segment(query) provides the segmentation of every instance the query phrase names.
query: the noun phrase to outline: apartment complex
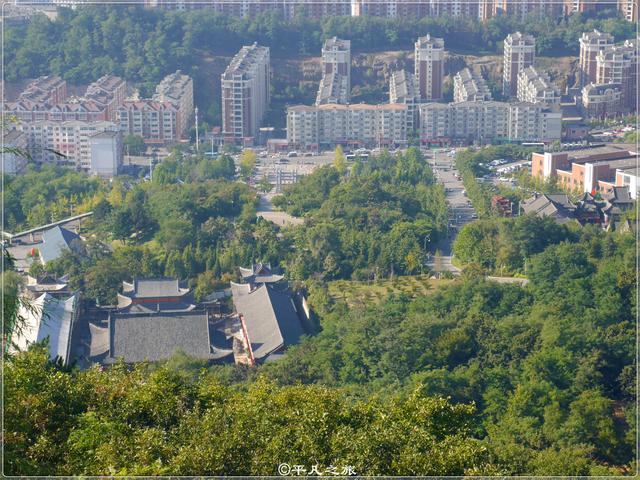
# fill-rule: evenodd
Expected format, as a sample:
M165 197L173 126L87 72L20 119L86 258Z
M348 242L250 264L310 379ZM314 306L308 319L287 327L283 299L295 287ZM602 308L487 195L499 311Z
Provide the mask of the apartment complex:
M559 89L551 81L548 75L544 72L538 72L532 65L520 71L518 75L517 95L518 100L525 102L536 103L543 103L551 105L556 105L560 104L561 97Z
M637 168L637 153L633 152L622 146L599 146L584 149L556 152L532 153L532 177L545 179L557 178L559 184L567 190L583 192L606 192L619 182L630 186L632 178L624 176L634 174L633 168ZM637 197L637 183L632 195Z
M187 131L190 125L194 113L193 82L192 78L184 74L179 70L174 73L166 76L156 87L155 93L151 99L157 102L168 102L174 105L177 109L177 119L176 132L178 137L182 138L186 137Z
M389 88L389 103L394 104L402 104L407 105L407 115L406 119L407 123L406 128L408 132L413 131L417 125L418 109L420 102L420 98L419 89L416 77L412 74L404 70L393 71L390 77Z
M481 101L488 101L492 99L491 93L482 76L472 71L468 68L464 68L455 75L454 80L454 91L453 98L454 102Z
M623 108L627 111L632 111L636 109L638 81L637 82L638 70L638 39L626 41L620 45L609 47L599 52L596 57L596 84L600 85L609 84L619 84L621 88Z
M183 74L179 70L167 76L157 85L155 93L151 99L135 99L126 100L116 111L116 121L124 135L134 135L142 137L146 144L170 145L186 138L193 114L193 82L191 78Z
M639 21L638 14L638 0L618 0L618 9L623 15L627 21L636 23Z
M343 105L334 104L317 106L295 106L287 108L287 141L290 147L305 149L317 149L327 147L332 147L338 144L354 146L405 146L407 142L406 120L407 106L400 104L391 104L371 105L365 104Z
M419 108L420 124L420 136L422 144L437 143L447 143L451 141L480 142L501 141L507 142L532 141L550 142L561 139L561 113L556 109L547 108L541 105L523 102L470 101L466 102L444 104L440 103L422 103Z
M326 40L322 49L322 68L323 76L320 83L316 99L316 105L331 104L345 104L349 103L350 99L351 82L350 77L350 41L333 37Z
M508 15L513 16L521 20L525 20L529 16L535 13L540 17L547 16L554 18L562 14L562 3L554 0L531 0L527 1L507 0L480 0L479 4L480 18L484 20L501 15Z
M91 168L91 137L98 133L105 132L113 132L117 135L120 135L117 125L112 122L103 121L95 122L71 121L58 122L48 121L39 121L21 124L21 129L27 137L27 146L35 161L73 167L77 169L89 172Z
M419 38L415 43L415 74L418 82L420 98L424 101L434 101L442 98L442 91L444 76L444 39L432 37L428 34Z
M605 118L618 116L624 111L621 86L620 84L608 84L598 85L591 83L582 89L581 101L583 114L587 117L592 118Z
M607 48L612 47L614 43L614 39L612 35L595 30L588 32L583 33L579 40L580 48L579 62L580 72L580 82L581 86L597 81L597 65L596 58L599 53Z
M260 46L256 42L252 45L243 47L233 59L221 77L222 105L223 133L226 143L251 143L253 138L257 137L258 129L269 106L270 92L270 53L269 48Z
M507 36L504 42L503 77L503 94L508 97L515 97L517 93L518 75L520 71L534 64L535 56L535 40L533 36L516 32Z
M120 78L112 75L105 75L88 86L85 95L81 97L69 97L67 93L67 83L59 77L41 77L28 85L14 102L4 103L5 113L15 116L19 120L24 122L43 121L114 121L117 107L121 105L125 98L127 89L126 82Z

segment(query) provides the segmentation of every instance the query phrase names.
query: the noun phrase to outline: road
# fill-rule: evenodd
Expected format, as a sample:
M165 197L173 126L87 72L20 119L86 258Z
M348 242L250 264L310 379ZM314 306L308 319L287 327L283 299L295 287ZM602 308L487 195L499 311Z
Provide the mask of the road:
M454 164L454 157L447 156L447 150L437 150L431 152L428 160L432 167L438 180L444 185L446 198L449 210L449 222L448 235L432 246L432 254L438 249L441 253L441 261L439 266L435 265L433 255L426 263L432 269L437 269L443 271L449 271L457 275L461 271L451 263L452 255L452 246L456 236L462 226L473 220L474 210L467 198L463 193L464 189L463 182L455 177L456 172Z

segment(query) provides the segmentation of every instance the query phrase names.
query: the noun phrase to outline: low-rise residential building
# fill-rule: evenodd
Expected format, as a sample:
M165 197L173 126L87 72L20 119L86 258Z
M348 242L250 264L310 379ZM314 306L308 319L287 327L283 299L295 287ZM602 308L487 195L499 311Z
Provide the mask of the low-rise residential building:
M557 178L558 184L566 190L593 193L607 193L615 185L618 169L625 169L636 166L637 154L625 148L612 145L556 152L532 153L532 177L545 179Z
M454 102L479 101L488 101L492 99L491 93L482 76L473 71L468 68L464 68L454 76L454 91L453 98Z
M445 104L430 103L420 104L420 137L422 143L445 143L453 140L471 142L506 141L535 141L552 142L561 138L562 119L559 110L547 108L541 105L524 102L512 103L490 101L486 102L465 102Z
M404 70L393 71L390 77L389 92L389 103L394 104L402 104L407 105L407 132L411 132L417 127L418 113L418 106L420 103L420 95L416 76Z
M583 113L586 117L595 118L602 118L615 117L621 115L624 110L622 96L622 92L620 84L602 84L598 85L591 83L582 89L581 105Z
M177 109L176 128L176 133L179 138L185 138L194 114L193 83L192 78L184 74L179 70L174 73L166 76L156 87L152 100L159 102L168 102L174 105Z
M517 96L518 100L525 102L536 103L543 103L551 105L559 105L561 98L560 92L556 85L552 83L548 75L544 72L538 72L532 65L520 71L518 75Z
M62 122L44 121L37 122L27 122L20 125L20 129L27 135L28 148L31 155L35 161L43 163L53 163L58 165L74 167L78 170L91 171L91 137L97 133L109 131L118 133L118 128L115 123L103 121L97 122L69 121Z
M382 104L378 105L360 104L348 105L328 104L317 106L297 106L289 107L287 111L287 140L290 147L305 149L317 149L321 147L330 147L340 144L344 145L385 146L402 146L407 144L406 118L408 106L400 104Z
M320 82L315 104L317 106L327 104L345 104L349 103L350 94L349 87L349 80L347 76L339 74L334 71L323 76Z

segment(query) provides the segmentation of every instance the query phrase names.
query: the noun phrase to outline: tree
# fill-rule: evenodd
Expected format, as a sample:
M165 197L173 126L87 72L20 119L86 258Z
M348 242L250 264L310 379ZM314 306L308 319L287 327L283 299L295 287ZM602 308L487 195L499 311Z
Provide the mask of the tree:
M335 150L334 154L334 158L333 167L337 170L339 174L344 175L347 169L346 160L343 150L341 145L338 145Z
M146 145L143 138L140 136L132 134L127 134L123 140L124 148L128 155L136 156L143 155L146 150Z
M239 164L241 176L246 180L249 179L256 165L257 161L257 157L254 151L250 149L244 149L241 155Z
M261 192L266 193L270 192L272 190L273 186L269 181L266 176L263 176L260 180L258 184L258 188Z

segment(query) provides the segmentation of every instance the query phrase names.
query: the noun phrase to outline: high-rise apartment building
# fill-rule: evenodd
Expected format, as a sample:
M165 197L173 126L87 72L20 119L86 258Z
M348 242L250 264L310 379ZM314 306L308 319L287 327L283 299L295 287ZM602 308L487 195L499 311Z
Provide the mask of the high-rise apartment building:
M178 108L170 102L159 102L149 99L143 100L127 100L117 111L117 122L124 135L130 134L142 137L146 143L160 145L172 145L181 139L178 129Z
M518 100L523 102L538 103L545 103L551 105L556 104L560 104L561 95L559 89L551 81L548 75L544 72L539 72L532 66L522 69L518 76L517 95Z
M625 111L633 111L637 109L638 67L638 39L634 40L627 40L621 45L613 46L599 52L596 57L596 84L600 85L605 84L619 84L622 96L622 106Z
M367 105L369 104L335 105L297 106L289 107L287 111L287 141L290 147L295 148L309 149L330 148L338 144L354 146L372 146L381 147L406 146L407 141L406 122L407 105L393 104Z
M623 15L627 21L637 23L639 19L638 16L638 0L618 0L618 9Z
M431 101L441 99L444 76L444 39L432 37L428 34L418 39L415 43L415 74L418 82L420 98L424 101Z
M419 88L416 77L412 74L404 70L398 70L391 73L389 88L389 104L402 104L407 105L407 127L407 132L412 132L417 125L418 109L420 102Z
M563 4L555 0L529 0L525 1L513 0L480 0L480 15L483 20L500 15L508 15L516 18L520 20L524 20L528 17L535 15L542 17L546 16L554 18L562 14L563 8Z
M260 46L255 42L252 46L244 46L233 59L221 77L222 105L223 133L226 142L233 143L251 143L252 139L256 137L263 118L268 108L270 96L270 53L269 48Z
M468 68L464 68L454 76L454 102L477 101L484 101L491 100L492 96L490 91L481 75L474 72Z
M592 82L596 82L597 71L596 58L599 52L613 46L614 39L612 35L595 30L588 32L583 33L579 40L580 48L579 64L580 66L580 81L581 87Z
M508 35L504 41L503 80L503 94L508 97L515 97L517 93L517 87L518 75L520 71L534 64L535 56L535 40L533 36L516 32Z

